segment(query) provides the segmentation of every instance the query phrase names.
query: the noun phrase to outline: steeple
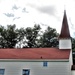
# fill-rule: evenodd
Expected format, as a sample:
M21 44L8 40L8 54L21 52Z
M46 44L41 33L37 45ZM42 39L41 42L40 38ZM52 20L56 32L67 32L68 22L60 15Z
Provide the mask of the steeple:
M64 10L64 14L62 24L61 32L59 36L59 49L71 49L71 39L69 29L67 18L66 14L66 10Z
M66 14L66 10L64 10L64 14L62 24L61 32L59 36L59 39L70 38L71 38L70 35L68 23Z

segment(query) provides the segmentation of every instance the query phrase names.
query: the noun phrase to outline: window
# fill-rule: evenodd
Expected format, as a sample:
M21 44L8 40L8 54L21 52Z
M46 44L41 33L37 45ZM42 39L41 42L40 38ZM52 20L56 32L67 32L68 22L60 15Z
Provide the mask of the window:
M44 67L47 67L48 64L47 61L44 61L43 64Z
M30 75L30 70L28 69L23 69L23 74L21 75Z
M0 69L0 75L4 75L4 73L5 69Z

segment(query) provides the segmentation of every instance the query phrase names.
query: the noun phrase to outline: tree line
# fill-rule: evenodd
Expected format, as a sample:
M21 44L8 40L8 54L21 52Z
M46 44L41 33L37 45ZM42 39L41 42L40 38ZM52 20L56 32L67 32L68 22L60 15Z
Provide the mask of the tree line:
M16 28L16 27L15 23L14 25L8 25L5 27L1 25L0 26L0 48L33 48L48 47L58 47L58 39L57 38L59 34L57 33L56 29L54 29L48 26L46 30L44 31L42 31L42 29L40 25L35 24L34 27L20 28Z
M38 24L39 25L35 24L34 27L20 28L16 28L16 27L15 23L14 25L8 25L5 27L1 25L0 26L0 48L33 48L48 47L58 47L59 41L58 43L58 38L59 34L57 33L56 29L52 28L49 26L43 31L40 25ZM72 48L74 52L75 50L75 38L72 38Z

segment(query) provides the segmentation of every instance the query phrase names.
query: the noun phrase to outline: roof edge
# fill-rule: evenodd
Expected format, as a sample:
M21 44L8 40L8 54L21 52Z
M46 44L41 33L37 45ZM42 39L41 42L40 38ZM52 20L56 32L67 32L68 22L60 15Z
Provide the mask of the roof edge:
M71 39L71 37L63 37L65 38L61 37L58 37L58 39Z
M69 62L69 59L0 59L0 62L42 62L40 61L44 62L42 61L54 62Z

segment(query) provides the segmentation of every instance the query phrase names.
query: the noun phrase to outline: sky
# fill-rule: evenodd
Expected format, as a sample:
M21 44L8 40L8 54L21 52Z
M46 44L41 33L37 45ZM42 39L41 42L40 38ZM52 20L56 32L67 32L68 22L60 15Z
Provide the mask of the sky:
M70 30L70 32L71 36L75 37L75 0L0 0L0 25L3 25L4 26L12 24L12 25L15 24L16 24L17 28L25 27L23 28L29 27L33 27L35 23L36 24L40 24L42 28L43 29L44 29L48 26L49 26L56 29L59 34L60 32L62 23L64 11L65 8L67 16L67 17Z

